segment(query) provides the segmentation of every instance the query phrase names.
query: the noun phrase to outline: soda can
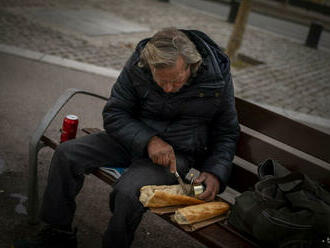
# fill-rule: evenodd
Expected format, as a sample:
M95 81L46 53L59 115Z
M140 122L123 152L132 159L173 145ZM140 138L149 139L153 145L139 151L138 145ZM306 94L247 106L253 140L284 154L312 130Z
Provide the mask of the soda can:
M60 143L62 143L68 140L73 139L76 137L76 136L78 125L79 120L77 116L75 115L68 115L64 118L61 132Z

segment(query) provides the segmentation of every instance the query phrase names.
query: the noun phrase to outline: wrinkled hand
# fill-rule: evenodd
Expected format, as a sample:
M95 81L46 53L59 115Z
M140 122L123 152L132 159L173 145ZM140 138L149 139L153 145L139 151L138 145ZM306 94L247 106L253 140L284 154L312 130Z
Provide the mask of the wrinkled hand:
M166 142L164 141L160 138L156 136L155 136L153 137L152 137L148 144L147 148L149 157L153 162L153 163L161 165L166 167L170 167L170 170L173 174L176 170L176 159L173 147Z
M207 201L211 201L214 200L216 195L219 191L220 187L220 183L217 177L210 173L206 172L202 172L194 181L195 184L201 184L201 183L205 184L206 188L206 189L203 193L198 196L199 199Z

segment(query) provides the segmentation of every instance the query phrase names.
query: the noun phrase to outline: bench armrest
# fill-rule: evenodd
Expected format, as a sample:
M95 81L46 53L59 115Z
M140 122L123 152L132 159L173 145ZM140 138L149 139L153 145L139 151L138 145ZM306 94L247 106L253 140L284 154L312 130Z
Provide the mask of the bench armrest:
M47 129L48 128L50 124L60 111L65 105L74 95L78 94L82 94L91 96L99 98L105 100L108 98L88 91L72 88L67 90L66 90L57 100L53 107L49 109L47 113L43 118L34 132L31 139L30 144L30 145L34 146L38 145L38 141L39 142L41 137Z
M43 146L40 142L41 138L53 120L64 106L74 95L78 94L82 94L91 96L105 100L109 100L105 97L85 90L83 90L72 88L65 91L57 100L53 107L49 109L47 113L43 118L34 132L31 139L29 143L29 151L28 184L28 211L30 219L30 223L37 223L38 221L37 215L39 202L38 195L38 152Z

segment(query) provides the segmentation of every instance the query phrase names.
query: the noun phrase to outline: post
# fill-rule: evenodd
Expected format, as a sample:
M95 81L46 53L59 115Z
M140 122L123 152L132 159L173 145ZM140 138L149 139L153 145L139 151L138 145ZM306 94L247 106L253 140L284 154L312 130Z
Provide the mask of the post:
M241 45L243 36L248 19L249 14L251 7L251 0L242 0L239 9L238 15L235 21L235 23L227 46L226 53L232 61L233 63L237 58L237 53Z
M230 6L231 4L230 12L228 16L227 22L232 23L234 23L239 10L240 2L239 0L231 0Z
M321 34L323 30L323 28L322 24L316 22L312 22L310 26L309 33L306 40L305 45L309 47L317 49Z

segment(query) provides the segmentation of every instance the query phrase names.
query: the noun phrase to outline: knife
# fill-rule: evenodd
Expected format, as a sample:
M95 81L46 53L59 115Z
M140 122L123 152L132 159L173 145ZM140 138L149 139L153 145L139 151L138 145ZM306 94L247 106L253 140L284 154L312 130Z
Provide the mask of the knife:
M189 192L188 191L185 184L184 183L182 179L176 170L175 173L174 173L178 181L182 188L184 193L187 195L188 195L191 193Z

